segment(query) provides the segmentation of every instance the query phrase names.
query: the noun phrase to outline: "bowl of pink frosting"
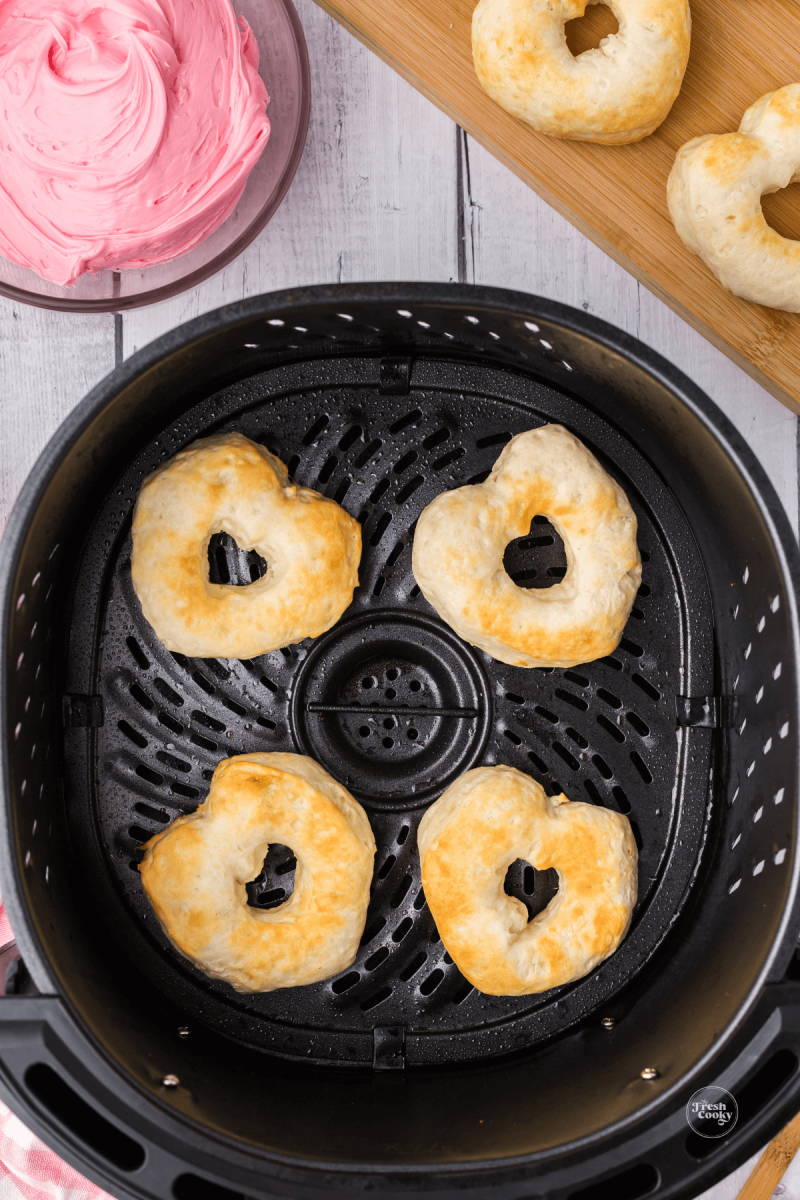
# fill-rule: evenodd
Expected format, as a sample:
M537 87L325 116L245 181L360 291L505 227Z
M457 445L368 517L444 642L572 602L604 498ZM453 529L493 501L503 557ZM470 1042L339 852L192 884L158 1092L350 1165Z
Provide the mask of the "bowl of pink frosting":
M291 0L183 0L34 0L0 0L0 295L61 311L115 311L156 302L192 287L230 263L258 235L281 203L299 164L307 134L310 105L310 77L304 34Z

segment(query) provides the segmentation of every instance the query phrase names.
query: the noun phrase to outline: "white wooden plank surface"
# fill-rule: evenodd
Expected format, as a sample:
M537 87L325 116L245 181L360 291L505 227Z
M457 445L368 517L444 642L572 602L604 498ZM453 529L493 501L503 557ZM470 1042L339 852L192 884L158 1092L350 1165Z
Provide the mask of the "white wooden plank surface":
M305 152L290 192L272 222L234 264L187 295L124 315L124 355L191 317L246 296L290 286L339 281L390 280L447 280L456 278L456 145L454 124L318 8L312 0L296 0L308 43L312 80L312 113Z
M13 502L35 460L54 431L74 406L114 366L114 320L112 315L91 316L55 314L42 310L15 304L0 298L0 534L4 528Z
M711 1189L703 1193L697 1200L736 1200L740 1192L759 1159L760 1151L725 1180ZM773 1193L775 1200L800 1200L800 1154L790 1165L782 1180Z
M678 365L716 400L745 434L771 476L797 529L797 419L575 230L327 16L310 0L298 0L312 64L313 98L310 135L298 174L284 205L260 238L230 267L189 294L123 317L119 352L127 355L184 320L232 300L281 287L320 282L395 279L474 281L533 292L584 308L642 338ZM114 317L65 316L0 302L0 528L33 460L63 417L115 362ZM702 1196L702 1200L734 1200L755 1160ZM795 1162L782 1183L784 1200L800 1200L800 1163ZM17 1200L14 1192L1 1183L0 1200Z

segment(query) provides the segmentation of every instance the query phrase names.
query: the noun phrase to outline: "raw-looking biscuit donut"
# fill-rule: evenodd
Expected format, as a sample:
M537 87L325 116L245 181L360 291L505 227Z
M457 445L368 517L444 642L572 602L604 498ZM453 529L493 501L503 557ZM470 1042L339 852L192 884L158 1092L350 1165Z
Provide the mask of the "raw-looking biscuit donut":
M567 21L584 16L587 0L480 0L472 17L473 58L479 82L488 95L512 115L529 123L537 131L561 138L615 144L633 143L649 135L664 121L680 90L690 51L691 21L688 0L605 0L618 21L618 32L603 39L599 46L574 57L567 46L564 28Z
M521 667L570 667L609 655L618 645L641 579L641 562L636 542L637 520L624 493L581 442L560 425L549 425L514 436L504 449L484 484L464 486L437 496L418 518L411 563L418 586L441 617L464 639L500 661ZM547 589L522 589L511 580L502 563L508 543L527 535L535 515L546 515L563 540L568 569L562 581Z
M763 96L745 112L738 133L702 136L689 141L679 150L668 181L668 206L675 228L687 248L702 259L726 289L748 301L791 312L800 312L800 242L783 237L768 225L761 209L761 196L779 190L800 179L800 83L795 83Z
M310 489L290 483L284 464L266 449L236 432L199 440L154 471L143 483L133 515L132 579L145 616L167 649L196 657L251 658L320 634L332 626L352 601L361 553L361 526L335 502ZM242 550L256 550L268 563L266 576L246 586L214 584L209 581L208 548L212 535L226 531Z
M372 877L375 843L367 817L353 797L309 757L285 753L251 753L224 760L217 766L206 801L191 815L181 817L147 843L140 871L144 889L167 936L178 950L208 976L227 981L239 992L265 991L314 983L338 973L353 962L364 927ZM259 875L270 844L286 845L294 852L297 862L292 896L277 908L262 910L249 906L245 884Z
M583 977L617 949L628 930L637 894L637 849L629 821L620 814L582 802L570 802L564 794L549 798L538 783L514 768L501 766L472 769L451 785L423 816L418 833L424 892L443 944L463 975L480 991L492 995L521 995L544 991ZM520 858L538 870L557 869L560 889L546 908L529 922L525 904L503 892L507 867Z

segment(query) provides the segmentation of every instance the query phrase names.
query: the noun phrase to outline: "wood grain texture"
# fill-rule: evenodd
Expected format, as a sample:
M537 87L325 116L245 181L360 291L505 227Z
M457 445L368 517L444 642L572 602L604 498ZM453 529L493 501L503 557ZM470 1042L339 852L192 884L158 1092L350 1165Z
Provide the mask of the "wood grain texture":
M60 314L25 306L0 298L0 488L0 534L4 528L13 503L34 462L58 426L78 402L114 366L114 319L112 315L85 316Z
M501 163L471 139L462 135L460 140L463 217L463 278L468 281L520 289L560 301L605 319L653 347L680 368L712 398L740 430L765 467L797 531L797 417L774 398L589 240L583 237L533 191L509 173Z
M324 7L627 270L790 407L800 412L800 317L749 304L725 293L700 261L683 247L668 218L665 185L677 149L691 137L737 129L744 110L763 94L800 78L800 10L792 0L756 0L749 4L720 4L715 0L692 0L693 28L692 52L682 91L667 120L654 135L635 145L615 147L561 141L538 134L506 113L483 93L474 74L469 33L474 0L320 0ZM768 212L782 231L800 234L800 189L792 186L768 203ZM586 22L599 20L590 7Z
M770 1200L785 1174L800 1147L800 1113L772 1139L763 1152L749 1177L739 1193L738 1200Z
M694 1200L737 1200L741 1188L754 1168L760 1155L756 1154L739 1168L713 1187L697 1196ZM794 1195L790 1197L787 1195L782 1197L782 1200L795 1200Z

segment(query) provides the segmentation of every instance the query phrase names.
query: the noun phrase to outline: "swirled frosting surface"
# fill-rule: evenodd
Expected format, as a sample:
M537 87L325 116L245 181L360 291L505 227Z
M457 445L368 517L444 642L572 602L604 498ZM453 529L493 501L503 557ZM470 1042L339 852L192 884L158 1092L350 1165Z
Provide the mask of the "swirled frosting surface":
M228 0L0 0L0 254L63 286L89 271L145 267L171 259L193 248L231 213L269 136L266 89L258 73L258 48L247 22L237 18Z

